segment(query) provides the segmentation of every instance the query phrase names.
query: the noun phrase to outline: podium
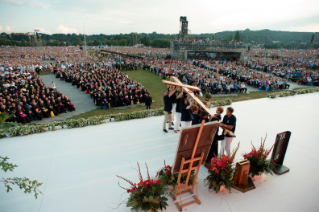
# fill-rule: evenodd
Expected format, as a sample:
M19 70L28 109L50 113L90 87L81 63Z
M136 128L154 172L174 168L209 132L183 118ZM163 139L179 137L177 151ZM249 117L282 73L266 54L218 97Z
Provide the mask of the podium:
M278 133L276 136L276 140L274 146L274 148L272 154L271 161L274 163L275 167L276 168L272 169L273 172L279 175L289 172L290 169L287 167L283 165L284 158L288 147L289 139L290 141L291 132L289 131L284 131L286 132Z
M250 165L250 161L246 159L245 160L237 162L236 165L236 169L233 180L235 184L232 186L236 189L242 192L245 192L256 188L250 176L249 175Z
M182 211L183 207L195 203L202 204L198 197L197 186L197 180L198 174L200 170L200 166L204 164L208 155L218 127L218 122L210 122L205 124L204 119L200 125L195 125L191 127L182 129L181 134L178 145L175 160L173 167L173 173L178 173L177 185L175 188L174 193L170 192L170 195L179 211ZM192 185L188 185L192 170L195 171L195 177ZM185 184L181 185L181 177L183 173L187 173L187 176ZM189 196L182 199L181 195L189 192ZM193 197L193 200L187 202L186 200ZM193 192L196 187L196 193ZM178 199L178 195L180 198Z

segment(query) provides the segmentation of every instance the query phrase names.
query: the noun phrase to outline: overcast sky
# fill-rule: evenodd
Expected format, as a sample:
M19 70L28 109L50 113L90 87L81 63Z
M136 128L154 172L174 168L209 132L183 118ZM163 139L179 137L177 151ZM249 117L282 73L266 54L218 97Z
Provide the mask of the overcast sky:
M30 32L39 29L43 33L83 33L85 28L85 34L112 34L136 32L140 33L144 32L149 33L153 32L169 34L178 33L179 29L179 16L187 16L189 23L189 28L193 34L219 32L229 30L243 30L247 28L254 30L268 29L272 30L297 31L319 32L319 0L292 0L288 1L280 0L269 0L265 1L249 0L234 0L224 1L202 0L83 0L0 0L0 32Z

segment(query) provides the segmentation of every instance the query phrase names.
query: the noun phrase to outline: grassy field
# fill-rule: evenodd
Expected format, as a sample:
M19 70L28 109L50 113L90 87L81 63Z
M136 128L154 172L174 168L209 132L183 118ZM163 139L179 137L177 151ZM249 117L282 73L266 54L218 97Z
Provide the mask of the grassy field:
M41 75L48 75L52 73L49 71L42 71L38 74Z
M127 74L130 78L138 82L142 83L148 91L153 100L152 109L163 107L163 92L166 88L166 85L162 83L162 78L157 75L146 70L139 69L136 71L123 71L123 73ZM128 113L130 112L143 110L146 108L143 106L138 106L134 108L120 109L111 108L113 109L98 109L94 110L72 117L74 119L82 118L86 118L94 116L111 114L124 113ZM266 97L268 93L273 93L271 92L259 91L261 92L252 92L249 94L240 94L234 97L212 97L212 101L228 98L235 102L255 99L264 98ZM204 96L200 99L204 100Z

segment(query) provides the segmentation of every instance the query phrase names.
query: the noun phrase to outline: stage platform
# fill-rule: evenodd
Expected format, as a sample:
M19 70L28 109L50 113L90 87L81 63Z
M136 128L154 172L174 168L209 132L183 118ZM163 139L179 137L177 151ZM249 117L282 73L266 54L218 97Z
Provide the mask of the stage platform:
M127 183L115 176L119 175L138 183L136 162L140 163L144 176L146 176L145 161L149 166L151 175L155 176L157 170L163 166L164 159L171 166L174 159L179 135L171 131L164 133L162 129L163 116L143 119L107 123L97 126L60 130L20 137L0 139L0 155L10 157L9 162L19 165L13 172L4 173L0 170L0 177L25 177L45 183L39 189L44 193L35 200L33 194L25 194L15 186L11 192L7 193L4 186L0 182L0 212L84 212L131 211L123 205L114 210L121 201L128 197L127 193L118 186L118 181L125 187L129 187ZM256 189L243 193L234 189L230 193L226 190L220 193L210 192L204 185L203 180L207 174L207 169L202 166L198 181L198 188L201 205L195 204L185 207L183 211L194 212L208 212L212 211L225 212L302 212L312 212L319 211L319 167L319 142L318 117L319 93L314 93L273 99L267 98L234 103L232 106L235 110L234 114L237 118L236 137L233 141L232 148L240 141L240 146L236 159L242 159L242 153L251 149L250 141L259 146L260 138L268 134L266 144L268 148L274 143L276 134L288 130L292 132L284 164L291 169L289 173L279 176L265 176L260 180L255 181ZM179 211L169 197L169 206L166 211L173 212Z

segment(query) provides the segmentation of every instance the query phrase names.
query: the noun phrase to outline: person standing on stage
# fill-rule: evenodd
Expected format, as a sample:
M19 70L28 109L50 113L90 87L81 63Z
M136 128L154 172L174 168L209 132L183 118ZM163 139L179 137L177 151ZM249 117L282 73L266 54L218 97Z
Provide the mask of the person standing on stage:
M211 146L210 151L207 158L206 163L210 164L211 158L213 157L217 157L218 155L218 141L220 136L218 135L219 129L219 127L218 127L215 134L213 142ZM216 114L212 117L211 117L210 121L218 121L218 123L221 119L221 114L223 113L224 109L224 108L220 106L221 107L217 107L216 112ZM209 167L209 165L207 166L206 164L206 167Z
M234 110L232 107L228 107L226 111L226 115L224 117L222 122L219 126L223 128L223 135L225 135L225 137L222 141L221 139L221 145L220 156L224 153L224 149L229 157L230 154L230 148L233 138L228 135L228 131L232 131L233 133L235 132L236 124L236 118L233 114Z
M190 110L194 104L192 100L190 104L188 104L187 98L183 97L181 100L181 104L180 108L181 112L181 124L182 128L190 127L192 124L191 114Z
M175 88L174 91L169 89L168 90L169 92L172 91L169 95L172 105L172 124L174 127L175 115L176 111L177 111L176 107L177 105L176 90Z
M152 101L152 97L148 95L150 94L149 93L145 93L145 102L146 110L150 110L151 108Z
M180 131L181 115L181 107L180 109L182 97L185 96L187 97L187 95L182 92L182 88L179 88L178 91L179 91L179 95L177 96L176 107L175 120L174 131L176 134L179 130Z
M166 130L166 126L167 120L169 123L169 128L167 129L172 130L173 130L171 123L172 123L172 104L168 94L168 92L166 89L163 93L164 95L163 99L164 103L164 118L163 127L163 131L167 133L168 131Z

